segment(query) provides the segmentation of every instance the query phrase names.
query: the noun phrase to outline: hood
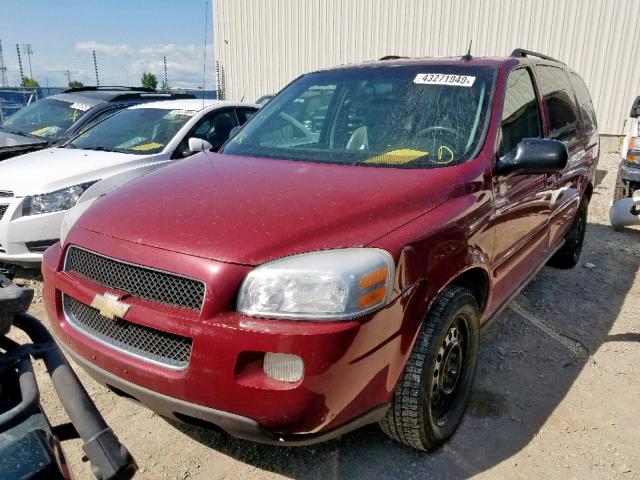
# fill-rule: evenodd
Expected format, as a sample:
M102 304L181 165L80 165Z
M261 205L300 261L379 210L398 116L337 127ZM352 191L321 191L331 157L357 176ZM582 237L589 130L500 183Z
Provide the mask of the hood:
M254 265L287 255L322 249L365 245L444 202L449 197L457 182L457 169L450 167L424 170L345 166L203 153L138 179L99 201L78 220L77 227L125 240L168 250L225 262Z
M147 163L152 156L97 151L54 147L11 158L0 163L0 190L6 190L13 191L16 196L23 196L49 192L74 185L103 178L119 171L125 165Z
M18 151L22 149L34 147L48 144L48 140L40 139L34 137L11 133L4 131L0 131L0 154L9 151Z

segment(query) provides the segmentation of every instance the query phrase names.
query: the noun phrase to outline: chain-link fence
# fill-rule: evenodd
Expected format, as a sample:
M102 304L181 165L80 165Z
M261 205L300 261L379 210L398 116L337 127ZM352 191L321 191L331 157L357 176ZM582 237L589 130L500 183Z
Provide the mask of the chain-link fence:
M52 95L60 93L65 89L61 88L32 88L10 87L0 88L0 122L23 107L35 101L46 97Z

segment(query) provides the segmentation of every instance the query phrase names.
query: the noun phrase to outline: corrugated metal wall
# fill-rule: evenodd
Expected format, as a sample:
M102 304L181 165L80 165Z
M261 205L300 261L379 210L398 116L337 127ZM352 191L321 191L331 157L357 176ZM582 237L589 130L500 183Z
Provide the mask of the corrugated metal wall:
M601 133L621 134L633 100L640 92L640 56L633 53L640 41L640 0L213 0L215 53L224 81L226 98L253 100L264 94L276 92L299 74L323 67L374 59L391 54L411 56L442 56L463 54L473 39L472 55L508 55L515 46L543 52L562 60L579 72L589 87L596 107Z

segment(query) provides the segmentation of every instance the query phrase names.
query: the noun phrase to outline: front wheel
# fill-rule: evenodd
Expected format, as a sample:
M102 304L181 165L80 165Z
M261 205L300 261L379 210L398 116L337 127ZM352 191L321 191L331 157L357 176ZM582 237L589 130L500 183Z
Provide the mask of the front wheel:
M444 289L435 302L422 326L403 373L397 386L389 410L380 423L382 430L392 439L419 450L431 450L443 444L457 429L465 412L476 368L479 332L479 314L476 300L469 290L455 285Z
M588 205L588 200L584 197L577 211L572 224L570 228L565 235L564 240L564 244L550 260L549 265L559 268L566 269L572 268L578 263L583 246L587 223Z

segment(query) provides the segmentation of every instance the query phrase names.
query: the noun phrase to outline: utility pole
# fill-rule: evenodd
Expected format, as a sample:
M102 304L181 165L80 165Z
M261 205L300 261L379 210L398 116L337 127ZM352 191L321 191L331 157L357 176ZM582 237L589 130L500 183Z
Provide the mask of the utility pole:
M92 51L93 55L94 67L95 71L96 81L96 85L98 86L100 85L98 71L98 67L95 50Z
M7 74L7 68L4 62L4 59L2 46L1 39L0 41L0 86L5 87L8 85Z
M19 67L21 82L21 87L24 83L24 75L22 61L21 57L20 48L18 44L16 44L17 55L18 57Z
M22 47L23 52L27 54L29 67L30 76L33 80L33 75L32 71L31 62L30 58L33 53L31 46L31 44L23 44Z
M167 67L166 56L163 57L164 65L164 85L167 90L168 88L168 82Z

